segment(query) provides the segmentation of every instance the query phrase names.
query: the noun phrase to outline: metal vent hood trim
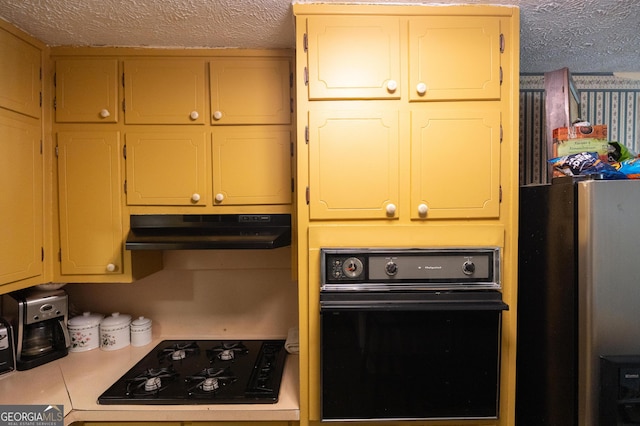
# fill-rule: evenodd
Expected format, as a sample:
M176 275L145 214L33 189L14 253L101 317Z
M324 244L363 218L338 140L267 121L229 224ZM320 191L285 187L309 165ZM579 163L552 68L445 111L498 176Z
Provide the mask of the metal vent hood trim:
M291 214L245 214L173 215L166 215L130 215L130 229L125 246L127 250L200 250L223 249L272 249L291 245Z

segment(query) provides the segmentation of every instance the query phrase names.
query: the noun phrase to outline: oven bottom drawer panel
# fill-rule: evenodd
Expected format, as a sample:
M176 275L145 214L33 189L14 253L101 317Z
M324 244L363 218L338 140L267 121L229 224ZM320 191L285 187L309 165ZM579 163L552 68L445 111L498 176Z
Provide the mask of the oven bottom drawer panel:
M352 310L322 310L321 315L321 420L462 419L482 419L497 418L498 408L501 320L501 309L475 310Z

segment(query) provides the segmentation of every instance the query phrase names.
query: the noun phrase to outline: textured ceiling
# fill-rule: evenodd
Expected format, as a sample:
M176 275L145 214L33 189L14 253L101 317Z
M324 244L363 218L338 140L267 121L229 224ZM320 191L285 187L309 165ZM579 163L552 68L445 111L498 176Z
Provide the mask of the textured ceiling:
M50 45L184 47L294 48L294 26L290 0L0 0L0 17ZM521 73L539 73L567 66L575 73L622 72L640 72L640 0L466 0L471 4L499 4L520 6L521 12ZM461 4L461 1L380 0L368 1L322 0L323 3ZM302 0L298 3L314 3Z

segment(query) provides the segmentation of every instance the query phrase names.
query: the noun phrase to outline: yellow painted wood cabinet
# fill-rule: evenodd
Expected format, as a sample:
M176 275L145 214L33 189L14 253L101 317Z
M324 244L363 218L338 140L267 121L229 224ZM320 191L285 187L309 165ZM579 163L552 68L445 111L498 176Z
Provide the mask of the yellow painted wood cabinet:
M55 86L55 96L54 103L56 122L83 123L117 123L119 115L118 100L118 61L114 59L87 58L85 59L60 59L56 61L56 66L54 82Z
M278 124L290 124L292 112L290 68L290 61L285 58L267 58L233 57L231 58L217 58L209 61L211 102L211 125Z
M215 128L212 135L213 191L215 205L253 205L290 204L292 197L292 164L291 153L292 147L290 126L242 126L240 127L223 127Z
M194 58L140 58L140 59L124 59L124 86L125 124L205 124L207 113L205 101L205 71L206 67L204 59Z
M0 195L0 265L0 285L39 276L43 274L43 251L44 247L43 234L43 162L41 150L41 126L38 120L0 108L0 180L2 184Z
M60 275L104 275L108 274L121 275L125 272L122 215L122 182L120 166L121 150L120 136L118 132L98 130L61 132L57 134L58 183L60 235Z
M0 28L0 56L2 63L0 67L0 107L24 114L36 118L41 118L41 50L13 34Z

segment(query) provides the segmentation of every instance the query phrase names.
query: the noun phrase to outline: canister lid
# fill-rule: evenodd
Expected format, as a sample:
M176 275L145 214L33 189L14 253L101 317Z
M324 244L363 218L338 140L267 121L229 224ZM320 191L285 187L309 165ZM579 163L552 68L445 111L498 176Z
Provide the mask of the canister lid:
M110 316L106 317L101 321L100 326L106 326L111 327L129 325L131 321L131 316L126 314L121 314L118 312L114 312Z
M68 321L68 325L73 326L79 327L86 326L95 326L99 325L101 321L104 316L100 314L96 313L87 312L83 312L82 316L77 316L72 318Z
M148 325L152 323L151 319L147 318L143 317L145 316L141 316L136 319L132 321L131 325L137 327L147 326Z

